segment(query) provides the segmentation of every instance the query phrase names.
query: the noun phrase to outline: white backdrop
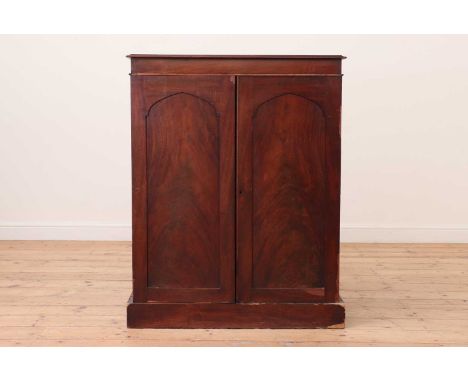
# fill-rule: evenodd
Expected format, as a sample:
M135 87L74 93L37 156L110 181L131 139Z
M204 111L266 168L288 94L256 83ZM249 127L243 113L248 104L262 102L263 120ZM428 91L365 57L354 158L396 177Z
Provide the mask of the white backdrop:
M129 61L124 55L131 53L225 54L342 54L349 57L343 64L343 71L342 240L376 242L468 242L468 36L180 36L4 36L0 40L0 239L71 239L128 240L131 236L130 118Z

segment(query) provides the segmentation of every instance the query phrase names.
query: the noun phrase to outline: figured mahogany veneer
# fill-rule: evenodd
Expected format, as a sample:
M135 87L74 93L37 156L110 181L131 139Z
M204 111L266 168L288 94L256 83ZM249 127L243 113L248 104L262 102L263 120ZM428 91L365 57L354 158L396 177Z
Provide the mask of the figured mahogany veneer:
M128 310L128 327L165 327L280 328L340 327L344 322L344 308L338 295L339 239L341 67L342 56L177 56L131 55L132 65L131 82L132 92L133 294Z

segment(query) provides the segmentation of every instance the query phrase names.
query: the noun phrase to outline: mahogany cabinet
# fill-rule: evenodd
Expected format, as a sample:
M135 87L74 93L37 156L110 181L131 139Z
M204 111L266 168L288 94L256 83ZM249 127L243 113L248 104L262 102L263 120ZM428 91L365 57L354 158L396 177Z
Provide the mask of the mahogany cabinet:
M133 246L133 292L127 308L128 326L134 328L285 328L344 327L344 308L338 292L339 248L341 67L343 56L187 56L131 55Z

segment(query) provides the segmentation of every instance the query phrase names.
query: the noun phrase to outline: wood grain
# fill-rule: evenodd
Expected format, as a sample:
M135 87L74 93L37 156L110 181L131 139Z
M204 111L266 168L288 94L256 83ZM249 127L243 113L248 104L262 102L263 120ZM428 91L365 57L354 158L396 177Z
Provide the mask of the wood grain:
M300 74L331 76L341 76L341 64L342 56L296 57L253 57L249 56L229 57L138 57L131 57L132 76L173 75L187 74L192 75L208 74L213 75L249 75L258 74L263 75L287 74L302 75Z
M342 269L341 276L341 293L346 305L346 328L341 330L303 329L249 330L245 329L233 330L176 330L168 329L142 330L126 328L126 302L131 290L131 242L96 242L0 241L0 346L468 346L467 316L468 312L468 244L341 244Z
M136 302L152 301L165 302L233 302L235 293L234 276L235 225L234 153L235 125L234 78L227 76L159 76L142 78L132 77L132 126L134 159L132 163L133 169L133 230L134 298Z
M318 327L342 325L344 316L338 292L341 80L341 63L344 56L234 56L131 55L133 184L133 298L128 310L129 325L155 327L179 325L181 316L188 327L206 327L210 321L214 327L247 327L247 316L254 327L278 327ZM170 305L175 303L206 303L210 306ZM243 303L229 308L225 303ZM310 304L296 306L292 303Z
M339 223L339 179L340 175L339 158L340 140L339 136L340 106L340 78L261 76L243 76L238 79L238 119L237 189L238 195L237 211L238 249L237 300L241 302L303 302L325 301L334 302L339 301L337 275L338 271Z
M214 303L204 304L160 304L134 303L130 302L127 308L127 322L129 328L201 328L210 329L214 328L221 329L232 328L237 329L248 328L252 329L297 328L344 328L345 310L343 304L338 303L300 304L283 304L279 303L263 304L245 304L241 303L231 304L218 304Z
M287 93L266 101L255 109L252 123L253 165L252 171L253 191L253 264L252 287L257 289L264 288L310 288L322 286L323 229L325 197L325 118L321 108L308 99Z
M220 197L219 182L219 127L215 108L205 100L186 93L179 93L161 100L152 106L147 117L148 224L149 228L148 247L148 286L158 288L220 288L219 201Z

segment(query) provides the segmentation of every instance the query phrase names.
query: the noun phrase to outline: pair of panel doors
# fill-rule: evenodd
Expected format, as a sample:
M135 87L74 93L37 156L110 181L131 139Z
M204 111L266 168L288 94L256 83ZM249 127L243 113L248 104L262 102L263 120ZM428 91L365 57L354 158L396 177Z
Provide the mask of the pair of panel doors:
M144 76L132 78L133 106L132 122L134 194L134 252L135 296L137 300L170 303L238 303L335 301L338 295L339 167L339 129L341 90L341 77L290 76L171 75L167 76Z

